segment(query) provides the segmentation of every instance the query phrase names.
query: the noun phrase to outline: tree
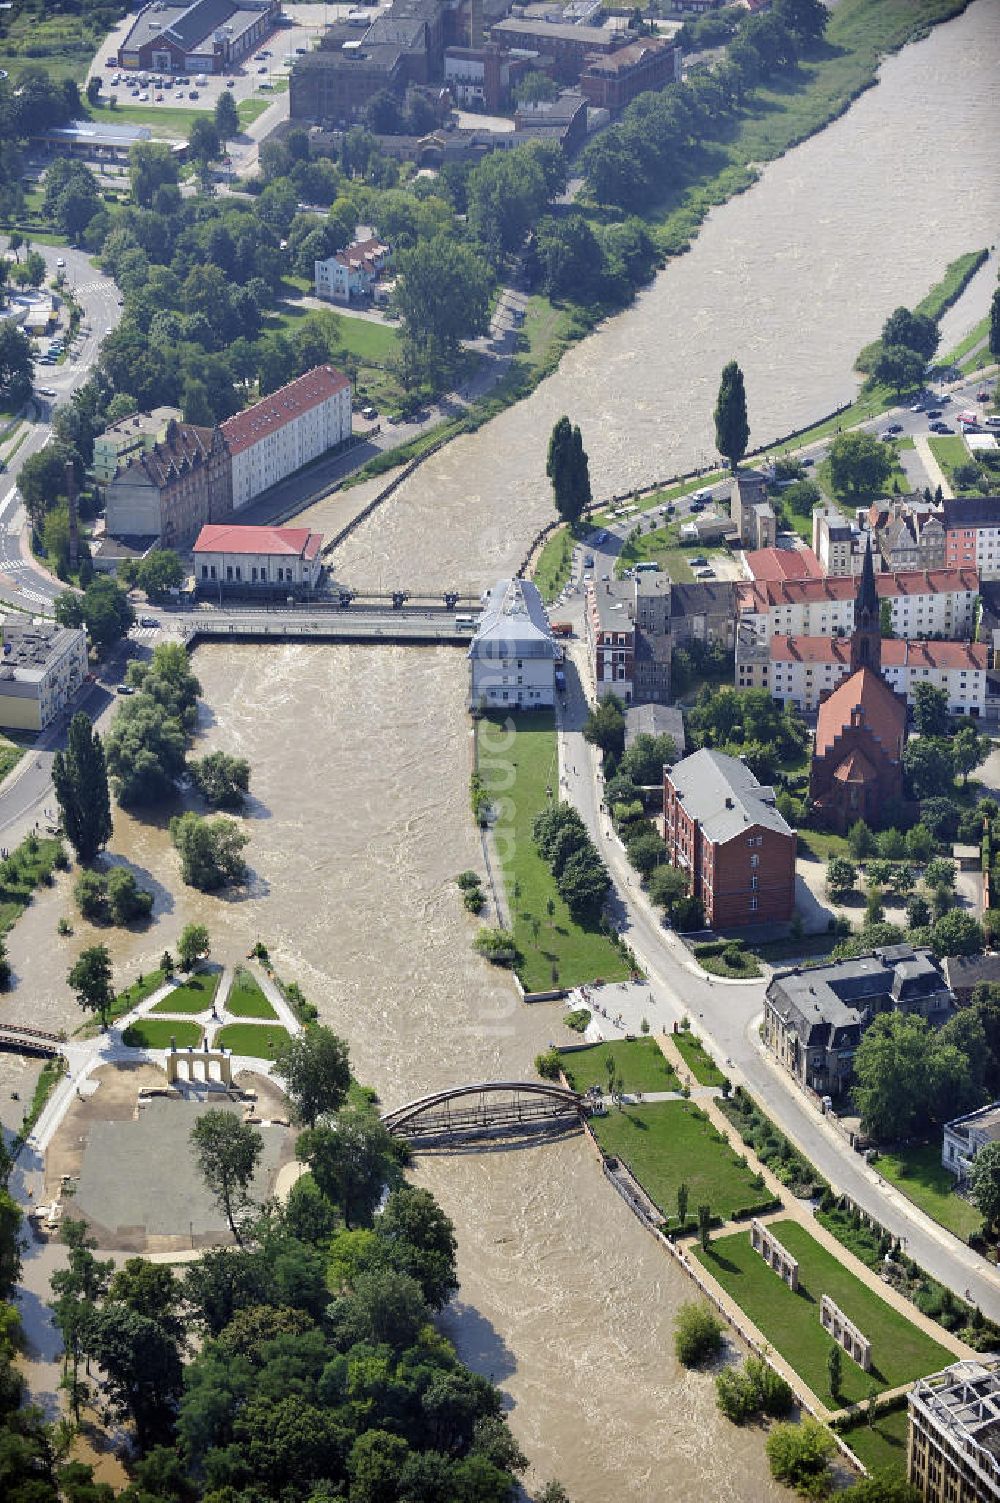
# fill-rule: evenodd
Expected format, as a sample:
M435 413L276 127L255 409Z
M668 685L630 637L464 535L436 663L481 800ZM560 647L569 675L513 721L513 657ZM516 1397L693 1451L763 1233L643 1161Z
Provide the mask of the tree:
M697 1209L699 1241L703 1250L707 1251L710 1241L711 1215L711 1208L709 1204L700 1204Z
M213 807L235 810L242 809L249 789L250 765L245 759L232 757L220 750L188 764L188 769L197 789Z
M904 748L902 761L903 769L914 797L920 801L949 793L953 787L954 777L950 746L946 740L922 737L908 742Z
M922 1503L922 1493L906 1479L902 1472L893 1467L879 1468L838 1494L838 1503Z
M52 779L64 830L80 861L90 861L104 848L113 833L107 770L102 740L89 717L82 711L75 714L70 724L65 752L57 750L53 758Z
M309 1165L319 1189L343 1214L345 1226L371 1225L375 1210L387 1181L398 1177L399 1156L403 1149L372 1111L352 1107L341 1110L332 1126L321 1125L301 1132L296 1147L297 1156Z
M228 89L224 89L217 98L214 114L214 122L215 128L222 144L238 135L240 130L240 124L238 112L233 95Z
M192 160L204 167L221 155L221 145L218 130L214 122L205 116L197 116L191 123L188 136L189 154Z
M719 1352L723 1345L723 1325L709 1306L701 1301L684 1302L678 1309L674 1332L676 1357L686 1367L696 1366Z
M666 733L656 736L643 732L636 736L631 745L619 760L618 776L630 778L637 786L649 786L662 783L664 765L672 764L677 758L676 744L671 736Z
M944 957L981 954L984 948L984 937L982 927L971 914L959 909L952 909L938 918L933 926L931 934L931 949L939 959Z
M926 315L912 312L904 306L898 306L883 325L881 340L883 347L902 347L919 355L924 366L933 356L940 340L936 322Z
M136 1440L141 1452L155 1442L168 1441L171 1437L175 1405L182 1389L183 1373L177 1342L159 1322L123 1303L109 1301L89 1322L85 1338L85 1350L98 1364L103 1374L102 1388L121 1419L130 1418L135 1426Z
M185 575L184 566L176 553L169 549L155 548L145 555L127 574L120 569L119 577L131 580L134 585L145 592L150 602L159 603L168 598L172 591L176 591L184 581Z
M628 841L626 849L630 863L643 878L648 878L659 864L666 862L666 850L664 842L657 832L648 827L645 832L639 834Z
M689 1199L689 1190L687 1184L683 1181L678 1185L677 1194L677 1213L679 1229L683 1230L686 1224L688 1203Z
M26 400L31 390L33 369L30 342L25 334L10 319L0 319L0 398L4 399L5 405L16 406Z
M892 604L888 599L880 601L880 635L885 640L893 639L894 634Z
M1000 1229L1000 1142L991 1142L979 1150L974 1161L970 1177L970 1188L973 1201L983 1216L987 1236Z
M858 820L848 831L848 842L852 855L856 861L862 861L869 855L874 848L874 838L870 829L863 820Z
M18 487L35 531L40 532L45 515L66 493L66 464L70 456L62 444L56 442L48 444L38 452L27 457L22 464L18 479Z
M178 941L178 957L183 970L191 970L198 960L206 958L210 951L210 938L208 928L204 925L192 922L185 925Z
M249 1192L263 1148L263 1139L258 1131L229 1111L217 1108L206 1111L197 1121L191 1132L191 1140L197 1165L206 1185L223 1214L237 1243L242 1247L243 1239L238 1219L250 1204Z
M83 950L68 973L68 983L76 993L78 1003L83 1010L97 1013L102 1029L108 1026L115 998L111 981L112 973L110 955L105 945L98 945Z
M138 205L144 208L151 208L157 191L161 186L178 184L179 178L179 163L175 153L167 143L152 141L143 141L135 144L130 151L130 181L133 198Z
M652 902L664 908L667 913L671 914L676 903L688 894L688 879L681 870L664 862L652 874L648 883L648 894Z
M887 446L871 435L863 432L849 432L838 435L831 444L829 454L831 485L836 494L852 503L859 503L865 498L869 499L881 493L892 471L893 460Z
M903 1139L969 1109L981 1099L981 1090L968 1058L949 1034L936 1032L918 1015L894 1012L877 1015L862 1036L854 1060L854 1098L866 1130L877 1142Z
M931 911L927 900L921 894L913 893L906 902L906 912L907 924L910 929L923 928L931 923Z
M87 586L80 603L82 623L86 628L92 644L100 651L108 649L124 637L134 623L135 615L126 593L115 580L107 576L97 576ZM56 616L60 620L60 603L65 598L61 594L55 601ZM62 609L74 613L75 607L68 603Z
M551 101L558 95L558 89L555 83L544 73L535 70L525 73L514 89L516 102L522 106Z
M827 869L827 890L835 900L842 900L844 896L854 888L857 878L857 869L853 862L841 857L834 857L829 861Z
M171 838L181 857L182 877L185 883L204 891L214 891L224 886L242 883L248 874L242 851L250 839L236 822L225 817L205 819L190 811L170 821Z
M898 397L905 391L912 391L922 384L926 363L925 358L914 350L902 345L889 345L883 344L872 366L872 373L876 380L894 389Z
M335 1115L345 1103L351 1080L348 1047L345 1041L325 1026L316 1026L297 1035L284 1038L276 1048L273 1072L282 1082L298 1121L308 1128L313 1128L321 1117Z
M450 372L461 340L486 330L490 276L486 265L471 249L441 232L400 255L394 303L404 328L403 371L409 385L425 380L436 384Z
M829 1389L832 1396L836 1401L840 1392L842 1376L842 1348L835 1342L830 1348L827 1355L827 1368Z
M996 358L1000 359L1000 286L994 293L991 303L990 314L989 343L990 353Z
M151 914L153 903L153 892L139 887L134 873L126 867L115 866L109 873L106 880L107 903L111 922L117 925L123 925L146 918Z
M917 682L913 695L913 714L916 728L922 737L942 737L948 734L950 723L947 691L928 682Z
M416 1279L431 1310L441 1310L459 1287L456 1266L457 1245L453 1225L428 1190L404 1185L393 1190L375 1224L378 1237L388 1250L394 1267Z
M616 765L624 750L625 730L625 715L623 702L612 692L601 697L589 713L583 732L585 739L591 744L599 747L607 760Z
M967 784L969 774L982 763L989 754L991 746L990 738L986 734L978 732L973 724L964 724L950 742L954 772L962 777L963 785Z
M724 366L714 415L717 449L728 461L732 470L736 470L746 451L750 431L747 416L747 409L743 373L734 359Z
M556 510L563 519L572 526L578 522L584 508L591 500L588 457L583 448L581 430L571 425L568 417L564 416L556 422L550 437L546 468L546 473L552 484Z
M835 1448L834 1438L827 1429L810 1417L799 1424L777 1424L771 1431L766 1442L766 1450L772 1473L775 1478L811 1498L824 1497L832 1485L829 1462Z
M144 692L120 706L108 736L106 746L108 769L119 801L125 806L154 804L173 796L176 780L184 771L186 736L182 722Z

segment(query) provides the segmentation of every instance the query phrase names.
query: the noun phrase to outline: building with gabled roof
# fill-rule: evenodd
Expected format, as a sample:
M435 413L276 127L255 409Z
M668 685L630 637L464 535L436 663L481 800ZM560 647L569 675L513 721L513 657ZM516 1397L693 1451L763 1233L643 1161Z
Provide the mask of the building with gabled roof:
M744 553L742 563L747 577L754 582L782 582L793 580L822 579L824 571L813 549L802 547L788 548L768 547L761 549L749 550Z
M902 753L906 738L906 700L891 689L881 674L880 608L869 543L866 552L855 608L855 626L850 645L850 676L820 703L810 777L810 796L816 817L841 833L859 820L877 826L896 805L897 809L903 798Z
M323 535L305 527L255 526L229 522L203 526L193 548L196 587L199 593L211 595L272 595L278 597L310 593L320 584L323 572L322 555Z
M149 446L128 450L105 490L106 532L113 537L157 538L162 546L172 548L185 547L205 523L226 518L232 511L231 467L229 453L219 428L202 427L168 418L165 427Z
M318 366L221 424L221 432L232 459L232 505L237 511L265 491L349 438L352 430L352 396L350 380L328 364Z
M716 929L790 920L794 908L796 835L776 808L774 789L761 785L744 761L704 747L664 771L664 835L669 861L687 875L690 893L701 900L707 924Z
M154 0L141 8L117 53L119 67L130 69L150 69L156 72L186 72L221 73L234 68L254 50L274 28L281 14L280 0L191 0L187 3L173 4L166 0Z
M500 580L486 595L484 609L469 650L470 674L469 704L473 708L539 709L554 706L556 662L561 658L538 588L530 581L516 578Z

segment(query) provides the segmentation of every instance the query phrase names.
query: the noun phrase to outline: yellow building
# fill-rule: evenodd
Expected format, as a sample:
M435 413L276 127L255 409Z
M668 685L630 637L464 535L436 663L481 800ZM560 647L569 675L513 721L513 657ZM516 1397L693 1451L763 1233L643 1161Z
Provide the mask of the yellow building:
M909 1393L908 1478L928 1503L997 1503L1000 1498L1000 1358L992 1356L958 1362L941 1372L918 1382Z
M151 449L164 439L171 420L179 421L181 417L179 410L165 406L154 409L150 414L137 413L112 425L94 440L92 471L95 479L102 485L107 485L114 477L119 466L138 451Z
M3 625L3 650L0 665L0 727L41 730L68 706L82 685L88 670L86 635L82 629L61 627L50 622L37 622L28 617L8 616Z

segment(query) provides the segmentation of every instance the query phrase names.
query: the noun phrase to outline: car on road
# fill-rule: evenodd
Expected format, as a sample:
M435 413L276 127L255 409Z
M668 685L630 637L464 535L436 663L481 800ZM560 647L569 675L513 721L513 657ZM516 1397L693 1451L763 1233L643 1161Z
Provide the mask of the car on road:
M234 79L229 79L226 83L226 88L235 88L236 80Z
M927 416L929 420L940 419L942 416L942 408L935 408L928 411Z
M377 409L373 406L369 404L361 407L361 416L367 420L372 420L378 416Z
M158 92L155 97L155 102L164 102L164 95L162 92Z
M944 422L935 422L930 425L933 432L939 435L948 435L954 433L954 429Z
M157 628L161 625L159 619L147 615L139 617L139 626L146 628Z
M815 459L810 456L802 458L801 463L802 467L807 468L815 467Z
M893 443L897 437L887 430L880 435L881 441L885 443Z
M189 94L189 98L193 100L197 100L199 98L199 94L197 90L192 89Z
M268 68L266 64L258 66L257 70L258 74L266 75L268 71Z
M121 683L116 686L116 691L119 695L126 696L132 695L135 692L133 687L126 683Z
M903 425L899 423L892 423L886 427L885 432L891 435L899 434L903 432Z
M594 566L594 559L592 555L589 554L585 556L583 561L585 569L592 569Z

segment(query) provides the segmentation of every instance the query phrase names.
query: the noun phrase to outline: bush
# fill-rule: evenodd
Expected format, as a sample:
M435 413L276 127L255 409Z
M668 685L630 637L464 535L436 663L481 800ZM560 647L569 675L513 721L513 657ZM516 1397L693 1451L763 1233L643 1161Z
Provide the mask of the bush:
M592 1014L588 1008L580 1008L570 1011L565 1015L563 1020L567 1027L579 1033L583 1034L589 1024Z
M510 932L501 928L481 927L477 934L474 943L475 949L492 963L502 965L512 965L516 957L516 949L513 936Z
M790 1385L762 1358L750 1356L740 1369L728 1368L716 1378L718 1408L734 1423L743 1424L759 1413L772 1418L780 1418L788 1414L794 1405L795 1397Z
M832 1489L833 1480L829 1464L835 1445L832 1435L814 1419L806 1419L800 1424L777 1424L766 1440L766 1450L772 1473L776 1479L792 1487L802 1495L814 1499L826 1497Z
M558 1080L560 1075L561 1063L559 1051L553 1046L546 1051L537 1055L534 1062L536 1071L542 1078L550 1080Z
M214 819L204 819L191 811L170 821L171 838L181 857L182 876L185 883L204 891L213 891L230 884L240 883L246 878L247 869L241 850L248 844L248 837L235 821L221 816Z
M709 1306L701 1302L686 1302L679 1307L675 1328L675 1349L678 1360L686 1367L693 1367L718 1353L723 1345L723 1324Z

